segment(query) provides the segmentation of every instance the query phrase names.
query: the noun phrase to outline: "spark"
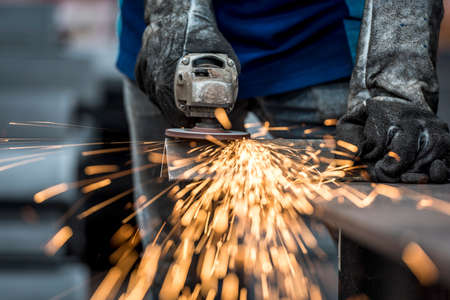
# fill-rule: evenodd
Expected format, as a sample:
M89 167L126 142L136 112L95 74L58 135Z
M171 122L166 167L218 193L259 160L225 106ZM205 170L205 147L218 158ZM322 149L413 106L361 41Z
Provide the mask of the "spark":
M337 119L327 119L324 121L324 125L327 126L335 126L337 123Z
M224 128L228 130L232 128L231 122L230 121L226 112L223 108L216 108L214 113L216 118L218 121L223 127Z
M222 142L216 138L210 135L208 135L204 138L210 142L217 145L221 147L226 147L226 145Z
M122 221L126 223L140 211L158 199L164 194L168 194L176 201L170 220L173 227L168 236L175 236L175 250L172 263L167 273L160 291L160 299L177 299L185 287L187 274L194 260L193 256L198 256L199 287L201 295L206 298L214 298L218 291L218 281L223 280L222 299L246 298L246 290L239 289L239 282L235 274L242 270L258 282L255 293L268 299L285 295L290 299L298 299L297 290L302 289L305 294L317 300L322 297L312 270L307 269L297 255L302 252L303 256L310 251L320 254L317 241L302 219L303 214L311 215L314 211L313 202L318 196L331 201L336 193L327 186L322 184L325 179L344 177L345 167L329 168L324 173L318 172L319 157L320 151L306 150L295 151L292 147L260 142L253 140L242 140L226 143L220 142L219 147L209 148L200 147L192 152L198 156L179 163L182 165L195 164L185 172L183 178L194 178L201 173L203 179L198 180L182 188L176 183L144 203L131 215ZM143 291L149 288L148 283L142 283L140 293L132 289L130 295L144 295ZM151 247L166 248L172 238L167 237L160 245L153 243ZM291 288L281 282L292 282ZM358 200L363 195L353 193Z
M292 127L283 126L280 126L276 127L269 127L268 130L271 131L287 131L291 130Z
M242 288L240 291L239 298L239 300L247 300L247 290L246 288Z
M320 128L311 128L309 129L305 129L304 132L305 135L308 135L312 133L316 132L320 130Z
M82 188L82 193L86 194L99 189L107 186L111 184L111 179L106 179L99 181L86 186Z
M174 183L159 193L142 205L133 213L123 220L122 219L122 223L126 223L128 222L133 218L140 212L147 207L163 196L165 194L172 188L177 184L175 183Z
M135 232L135 230L131 225L127 224L123 224L112 237L111 240L111 244L116 245L116 246L122 244L126 241L131 238L131 237Z
M68 240L72 237L73 233L72 229L68 226L65 226L59 230L45 246L45 253L48 255L54 255Z
M72 188L86 186L81 190L86 193L100 188L110 184L112 180L124 177L132 174L135 172L141 172L155 166L154 164L148 164L140 167L122 171L105 176L84 180L79 181L71 183L61 183L50 187L43 190L39 192L34 195L34 201L37 203L42 203L50 198L54 197L67 191Z
M224 300L236 300L238 299L239 291L239 280L235 273L231 273L227 275L223 281L222 294L221 299Z
M121 276L122 276L122 271L117 267L113 267L108 273L104 279L91 298L91 300L103 300L108 298L110 292L118 282L119 281Z
M85 156L89 156L105 154L115 153L120 152L128 151L131 149L128 147L124 147L120 148L102 149L99 150L87 151L82 152L82 155Z
M113 203L131 194L134 190L135 189L130 189L117 195L92 207L88 209L82 213L78 215L78 219L82 219L96 212Z
M88 179L83 180L72 183L71 186L80 187L94 183L100 181L104 179L108 179L112 180L128 176L136 172L141 172L146 170L155 166L155 164L147 164L136 168L132 168L127 170L125 170L107 175L94 178Z
M114 299L115 294L116 295L121 284L125 279L130 270L135 263L138 258L138 254L134 251L131 251L124 254L120 259L116 266L110 269L110 270L104 279L100 284L90 299L93 300L99 300Z
M427 286L432 284L436 282L439 276L439 272L436 266L430 258L420 246L416 242L411 242L403 249L402 259L419 281L423 285Z
M395 187L384 184L377 184L375 188L375 189L378 193L390 198L395 201L399 201L401 199L402 195L402 191L399 189Z
M348 150L349 151L354 153L358 152L358 148L357 146L342 140L338 140L337 143L337 145Z
M84 171L86 175L90 176L92 175L96 175L105 173L109 173L116 172L119 170L119 166L115 165L93 165L95 166L90 166L86 167Z
M450 203L447 202L439 199L432 198L428 196L428 197L425 198L420 200L417 205L417 209L432 209L439 212L447 215L450 216Z
M398 162L402 161L401 160L400 156L396 153L392 151L391 150L388 154L388 156L392 157L393 158Z
M42 203L50 198L54 197L65 192L69 190L69 185L66 183L61 183L48 188L43 190L39 192L34 195L34 202L38 203L38 204Z

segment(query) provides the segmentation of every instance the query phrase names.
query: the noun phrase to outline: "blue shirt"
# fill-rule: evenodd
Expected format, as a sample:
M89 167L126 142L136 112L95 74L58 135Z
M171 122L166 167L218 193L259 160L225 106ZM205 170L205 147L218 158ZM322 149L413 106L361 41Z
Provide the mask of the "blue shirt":
M355 51L364 0L253 0L249 1L235 0L215 0L214 4L218 27L233 47L241 62L242 70L239 80L239 98L271 95L294 90L350 76ZM119 49L117 64L118 69L133 80L135 63L141 44L141 37L146 26L144 20L144 0L120 0L120 13L118 25Z

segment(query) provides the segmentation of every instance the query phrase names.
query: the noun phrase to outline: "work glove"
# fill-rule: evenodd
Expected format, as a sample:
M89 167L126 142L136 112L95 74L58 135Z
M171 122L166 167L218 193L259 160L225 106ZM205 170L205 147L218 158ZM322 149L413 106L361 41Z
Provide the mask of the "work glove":
M419 109L410 103L390 102L372 100L345 115L339 122L337 140L342 140L352 145L338 143L339 150L360 159L361 163L367 164L370 177L373 181L386 182L424 183L429 182L441 183L447 181L447 167L450 162L450 136L447 124L436 117L432 112Z
M239 73L240 69L239 61L231 46L217 28L216 22L211 0L175 0L169 1L147 0L145 17L147 26L142 39L142 46L138 58L135 73L138 86L161 111L172 126L179 127L192 127L195 123L195 118L188 118L177 108L174 99L174 78L178 61L185 55L191 53L208 53L227 54L234 62Z
M450 163L450 137L447 124L438 119L435 113L438 105L438 85L436 71L436 56L440 23L443 13L442 0L388 0L384 1L366 0L355 66L352 74L348 104L348 111L339 121L337 127L337 150L346 153L360 164L366 165L371 180L381 182L394 182L417 183L433 182L439 183L448 181L448 173L447 168Z

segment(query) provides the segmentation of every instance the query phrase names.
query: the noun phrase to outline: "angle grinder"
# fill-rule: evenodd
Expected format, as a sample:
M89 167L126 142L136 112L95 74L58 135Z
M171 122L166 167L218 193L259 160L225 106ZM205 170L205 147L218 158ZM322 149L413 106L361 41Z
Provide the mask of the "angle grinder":
M177 66L175 74L174 87L175 103L178 109L184 113L186 117L197 118L200 120L193 128L173 128L167 129L165 133L167 137L200 140L206 140L211 137L222 141L227 140L243 139L249 137L249 133L229 130L225 130L216 119L215 114L216 109L222 109L227 113L231 112L237 99L238 89L238 74L234 61L225 54L220 54L204 53L202 54L187 54L180 59Z

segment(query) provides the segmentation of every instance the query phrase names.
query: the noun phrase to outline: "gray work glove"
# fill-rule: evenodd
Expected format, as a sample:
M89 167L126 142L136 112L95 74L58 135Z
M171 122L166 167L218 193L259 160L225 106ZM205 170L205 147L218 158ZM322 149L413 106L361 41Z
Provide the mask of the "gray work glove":
M348 111L340 120L337 127L337 140L342 140L358 146L358 151L353 153L344 147L338 150L353 154L360 164L367 164L370 177L373 181L414 183L425 182L446 182L448 178L447 169L450 163L450 137L447 125L435 116L438 103L438 85L436 71L436 56L440 23L443 13L442 0L366 0L365 10L361 30L356 64L351 78Z
M447 124L436 117L432 112L419 109L415 106L408 103L373 101L367 101L365 105L346 114L339 122L337 139L346 141L358 147L358 151L354 153L363 163L367 164L370 177L373 181L390 182L421 183L430 182L440 183L447 181L447 166L450 162L450 136ZM348 148L342 148L341 151L351 153Z
M188 118L175 106L173 89L174 81L174 76L179 59L186 54L193 53L212 53L227 54L235 63L239 73L240 67L239 61L231 46L217 28L216 22L211 0L173 0L169 1L147 0L145 18L148 25L143 35L143 44L138 57L135 73L138 85L143 92L147 94L150 100L158 106L172 126L181 127L191 127L196 121L192 118Z

